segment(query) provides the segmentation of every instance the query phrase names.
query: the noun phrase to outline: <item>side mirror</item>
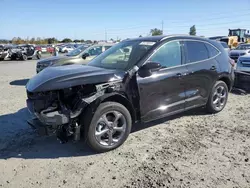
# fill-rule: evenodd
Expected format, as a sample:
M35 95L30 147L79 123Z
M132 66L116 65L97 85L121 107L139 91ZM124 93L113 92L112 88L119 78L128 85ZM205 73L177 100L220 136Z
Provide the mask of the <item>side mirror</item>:
M85 53L82 55L82 59L86 59L89 55L90 57L89 53Z
M160 63L153 62L149 62L145 64L139 69L138 73L140 77L147 77L152 75L152 72L160 70L162 66L161 65Z

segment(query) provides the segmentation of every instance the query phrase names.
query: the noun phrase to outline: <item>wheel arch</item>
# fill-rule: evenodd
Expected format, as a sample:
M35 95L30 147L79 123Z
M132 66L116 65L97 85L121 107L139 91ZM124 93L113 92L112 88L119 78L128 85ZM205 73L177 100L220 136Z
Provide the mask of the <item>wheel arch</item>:
M217 80L225 82L227 86L229 91L231 90L232 84L230 79L226 76L223 76L221 77Z

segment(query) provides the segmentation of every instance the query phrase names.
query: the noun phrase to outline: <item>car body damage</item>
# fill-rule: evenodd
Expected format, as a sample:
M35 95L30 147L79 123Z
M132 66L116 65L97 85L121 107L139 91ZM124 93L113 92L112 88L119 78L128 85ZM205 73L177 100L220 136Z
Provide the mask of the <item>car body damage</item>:
M129 101L126 92L130 93L130 84L133 79L131 79L131 72L125 72L105 70L99 68L80 65L73 65L68 70L68 66L50 68L45 71L43 71L34 77L26 86L28 99L27 100L27 104L29 111L36 117L28 121L28 123L41 131L39 131L42 135L56 132L57 136L62 143L67 142L69 137L72 136L75 141L80 140L81 120L81 116L87 107L90 107L93 112L100 102L107 98L111 98L115 96ZM89 79L93 76L93 79L89 80L84 79L87 76L83 73L87 73ZM94 73L98 71L98 78ZM71 84L71 88L67 86ZM132 103L131 106L135 106Z

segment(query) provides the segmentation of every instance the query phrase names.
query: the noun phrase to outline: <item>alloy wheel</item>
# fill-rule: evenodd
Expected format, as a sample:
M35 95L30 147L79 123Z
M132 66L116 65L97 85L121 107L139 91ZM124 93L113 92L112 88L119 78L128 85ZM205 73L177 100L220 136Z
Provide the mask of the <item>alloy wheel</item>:
M227 91L225 87L221 85L220 85L216 87L214 92L213 95L213 105L216 110L220 110L225 106L227 97Z
M111 112L104 113L99 119L96 126L95 133L95 137L99 144L105 146L111 146L115 145L124 137L127 124L126 119L123 114L117 111L109 111Z

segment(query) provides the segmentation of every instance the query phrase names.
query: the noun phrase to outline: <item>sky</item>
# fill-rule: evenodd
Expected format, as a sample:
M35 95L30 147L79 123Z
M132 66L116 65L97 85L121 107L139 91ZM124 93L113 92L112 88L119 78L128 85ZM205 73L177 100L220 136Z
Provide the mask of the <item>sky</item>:
M228 28L241 28L250 29L250 0L211 0L207 1L203 0L0 0L0 39L11 39L14 37L30 38L35 37L55 37L60 40L64 38L91 40L104 40L107 36L107 39L121 39L137 37L140 35L145 36L149 35L151 29L156 28L163 29L164 34L188 34L189 29L192 25L196 25L197 35L207 36L206 37L222 35L228 35Z

